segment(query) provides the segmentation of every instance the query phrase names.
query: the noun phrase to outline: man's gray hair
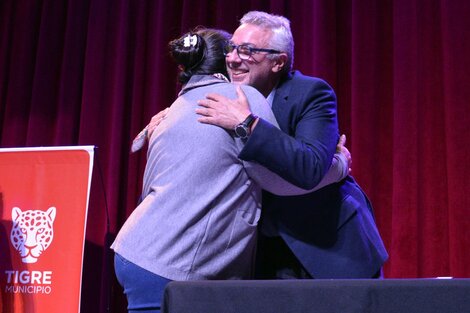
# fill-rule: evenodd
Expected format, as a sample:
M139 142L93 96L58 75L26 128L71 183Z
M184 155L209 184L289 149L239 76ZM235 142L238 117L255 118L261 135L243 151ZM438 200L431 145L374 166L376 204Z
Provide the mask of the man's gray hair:
M250 24L258 26L262 28L269 29L271 30L273 34L270 43L270 47L265 47L268 48L278 50L286 53L288 58L286 64L283 69L284 74L292 70L294 58L294 43L289 20L285 17L260 11L250 11L243 16L240 21L240 25L245 24ZM275 58L275 54L269 56Z

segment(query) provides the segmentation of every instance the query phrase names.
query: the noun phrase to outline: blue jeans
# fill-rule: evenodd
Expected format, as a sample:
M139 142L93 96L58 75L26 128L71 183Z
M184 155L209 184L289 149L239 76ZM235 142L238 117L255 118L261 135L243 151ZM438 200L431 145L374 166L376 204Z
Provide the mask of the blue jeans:
M123 288L127 298L128 304L127 308L129 313L137 313L141 312L156 313L160 313L160 310L163 298L163 293L166 286L171 280L165 278L148 271L127 260L118 254L115 254L114 262L116 277Z

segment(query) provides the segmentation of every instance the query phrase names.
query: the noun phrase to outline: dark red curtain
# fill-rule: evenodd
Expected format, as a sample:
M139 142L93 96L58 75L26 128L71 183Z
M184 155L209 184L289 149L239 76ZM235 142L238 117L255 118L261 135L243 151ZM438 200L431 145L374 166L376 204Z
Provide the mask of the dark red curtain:
M469 137L470 110L470 1L464 0L306 1L259 0L245 1L86 0L52 1L5 0L0 2L0 147L96 145L97 150L88 218L83 279L82 312L125 312L125 302L111 266L112 256L107 247L138 201L146 153L128 154L131 140L155 113L169 105L177 94L176 68L168 56L166 45L169 40L199 24L234 31L240 17L249 10L262 10L286 16L291 20L295 43L295 67L305 73L326 79L337 91L341 131L348 136L348 146L353 154L353 174L369 195L375 208L378 225L390 254L384 273L389 278L432 277L441 276L470 277L470 209L468 179L470 172L466 163L470 157Z

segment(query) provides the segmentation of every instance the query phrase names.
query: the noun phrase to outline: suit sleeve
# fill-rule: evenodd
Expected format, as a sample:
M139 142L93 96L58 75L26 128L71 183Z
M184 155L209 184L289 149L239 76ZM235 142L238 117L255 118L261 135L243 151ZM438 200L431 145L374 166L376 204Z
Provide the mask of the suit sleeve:
M290 84L290 90L285 99L278 99L274 101L286 101L279 104L279 110L273 110L282 130L277 128L265 120L261 119L243 148L239 156L243 160L257 162L269 169L291 183L303 189L311 189L318 185L330 167L336 147L338 136L338 129L336 111L336 97L332 88L322 80L314 78L299 80L293 79L285 84Z

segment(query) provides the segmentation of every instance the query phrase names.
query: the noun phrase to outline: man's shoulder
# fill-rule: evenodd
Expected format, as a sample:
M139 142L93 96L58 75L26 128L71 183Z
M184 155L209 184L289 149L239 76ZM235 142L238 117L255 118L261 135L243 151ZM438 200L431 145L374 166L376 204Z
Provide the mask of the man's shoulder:
M281 81L277 88L277 94L283 97L293 96L295 97L304 96L308 94L316 94L325 92L329 94L334 94L334 90L324 79L317 77L304 75L299 71L293 71L285 78Z
M305 75L301 72L297 70L290 73L289 74L283 82L283 83L292 84L324 84L329 85L325 80L319 77Z

